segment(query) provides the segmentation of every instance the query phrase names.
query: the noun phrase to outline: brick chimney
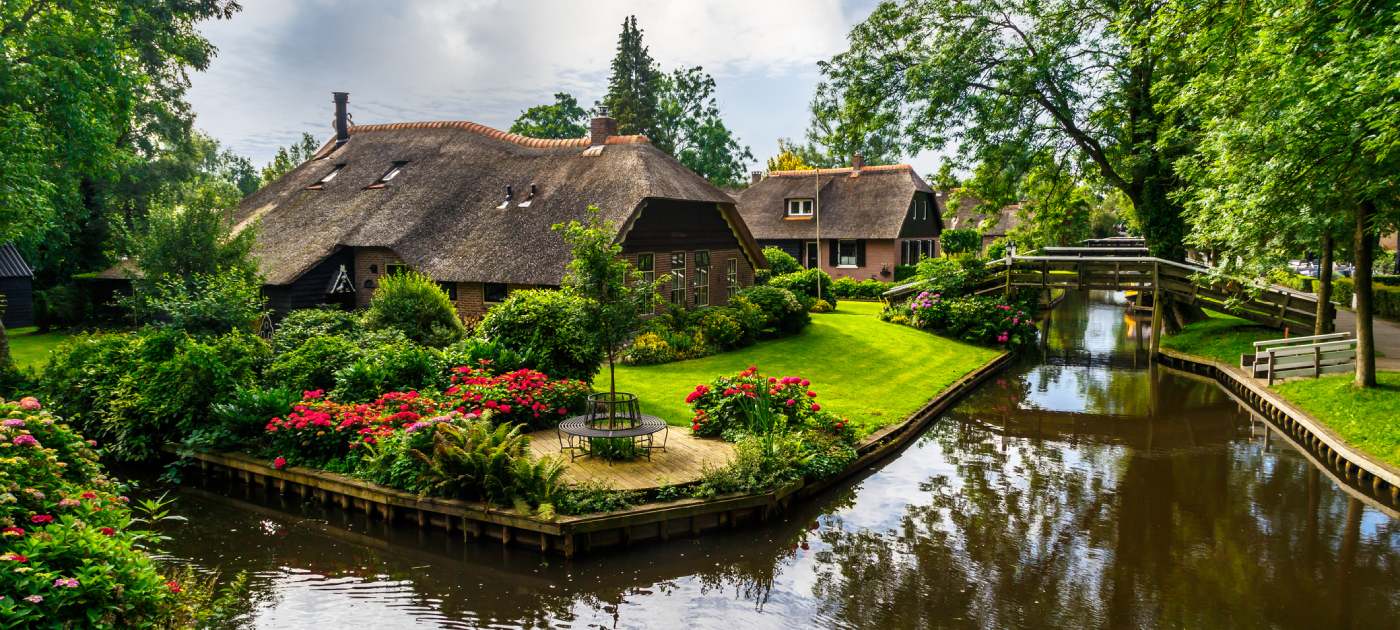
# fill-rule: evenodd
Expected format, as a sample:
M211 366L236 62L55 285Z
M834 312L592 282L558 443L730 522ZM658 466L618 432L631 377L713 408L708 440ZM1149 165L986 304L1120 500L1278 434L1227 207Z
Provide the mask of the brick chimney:
M751 172L751 185L759 183L764 177L764 172L756 170Z
M334 125L336 136L336 146L337 148L345 143L349 140L349 135L348 126L349 126L347 109L348 103L348 92L333 92L333 100L335 104L335 112Z
M590 130L590 146L600 146L605 144L608 137L618 135L618 125L616 120L608 116L607 107L600 107L597 116L591 119Z

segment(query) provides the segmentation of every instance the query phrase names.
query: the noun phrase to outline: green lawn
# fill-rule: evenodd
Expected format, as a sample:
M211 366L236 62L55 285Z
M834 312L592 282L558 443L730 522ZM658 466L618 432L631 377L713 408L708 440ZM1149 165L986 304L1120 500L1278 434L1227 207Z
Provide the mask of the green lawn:
M7 330L12 356L17 366L24 368L40 369L45 365L48 359L49 352L62 342L70 337L68 333L60 332L38 333L36 327L22 327Z
M812 315L813 324L798 336L759 343L744 349L698 359L652 366L617 366L618 389L639 395L643 411L678 425L688 425L691 413L683 398L698 384L755 365L768 376L799 376L809 379L824 408L852 419L867 431L900 421L959 378L996 357L1000 351L939 337L930 333L877 320L880 303L842 301L837 312ZM594 385L600 389L608 387L606 365Z
M1400 371L1378 371L1378 387L1373 389L1359 389L1353 386L1353 374L1331 375L1316 379L1300 379L1276 384L1274 388L1278 393L1332 429L1349 444L1393 466L1400 467Z
M1239 365L1240 355L1253 352L1253 342L1284 337L1281 331L1223 313L1207 310L1208 319L1191 324L1178 333L1164 337L1160 343L1163 348L1214 359L1229 365Z

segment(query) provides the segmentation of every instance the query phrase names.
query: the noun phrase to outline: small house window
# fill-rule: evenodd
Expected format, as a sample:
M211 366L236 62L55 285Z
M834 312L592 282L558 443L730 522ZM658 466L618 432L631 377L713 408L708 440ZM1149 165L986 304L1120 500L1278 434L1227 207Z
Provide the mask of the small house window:
M654 282L655 278L655 255L652 253L642 253L638 255L638 262L637 267L641 274L643 281L649 283Z
M670 299L671 303L682 306L685 304L686 272L685 252L673 252L671 255L671 282Z
M457 299L457 283L453 282L439 282L438 285L448 296L450 300L455 302Z
M838 267L855 267L858 265L857 258L857 242L854 240L840 240L838 243Z
M726 262L726 279L727 297L732 298L738 293L739 289L738 259L735 257L729 257Z
M385 275L392 276L402 274L408 271L407 265L399 263L395 263L393 264L386 264L385 269Z
M787 216L792 217L809 217L813 215L814 209L814 199L789 199L787 202Z
M505 301L509 293L507 284L503 283L484 283L484 295L483 300L487 303L497 303Z
M334 166L332 170L315 183L307 187L309 189L318 190L322 189L325 184L333 180L345 166L345 164L338 164Z
M694 253L695 266L694 305L699 306L709 305L710 265L710 251L702 250Z

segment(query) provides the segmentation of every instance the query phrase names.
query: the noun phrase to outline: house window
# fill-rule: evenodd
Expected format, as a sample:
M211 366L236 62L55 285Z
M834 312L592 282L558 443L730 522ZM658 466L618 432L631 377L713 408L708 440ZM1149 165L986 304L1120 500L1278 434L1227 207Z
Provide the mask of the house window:
M817 241L809 241L804 244L805 253L804 258L804 263L807 268L816 268L819 264L819 253Z
M483 290L483 301L486 303L497 303L505 301L509 293L508 286L504 283L484 283Z
M681 305L685 305L686 273L686 269L685 252L673 252L671 255L671 283L670 300L672 304Z
M857 258L857 241L853 240L838 240L838 246L837 267L855 267L858 265Z
M787 202L787 217L810 217L813 215L814 199L789 199Z
M710 265L710 251L701 250L694 253L695 268L694 305L699 306L709 305Z
M308 187L308 189L320 190L327 183L333 180L344 167L346 164L336 164L332 170L316 182Z
M408 272L408 267L404 264L399 263L395 264L386 264L385 269L385 275L393 276Z
M901 242L901 248L900 265L911 265L911 249L912 241L905 240Z
M441 289L446 293L450 300L455 302L457 299L457 283L453 282L439 282L438 284Z
M637 268L641 273L643 281L649 283L654 282L655 278L655 255L652 253L642 253L638 255L638 261Z
M726 262L726 292L727 298L733 298L738 292L740 288L739 284L738 261L737 257L729 257Z

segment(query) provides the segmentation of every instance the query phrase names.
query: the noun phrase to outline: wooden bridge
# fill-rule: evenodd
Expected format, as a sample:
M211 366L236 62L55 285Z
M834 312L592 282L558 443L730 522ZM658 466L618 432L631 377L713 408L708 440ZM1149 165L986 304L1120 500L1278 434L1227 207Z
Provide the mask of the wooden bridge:
M1146 256L1140 248L1115 246L1071 248L1046 248L1045 255L1012 256L987 263L987 275L971 292L981 295L1010 291L1016 288L1125 291L1151 292L1155 306L1163 297L1228 313L1260 324L1310 335L1314 330L1317 302L1315 295L1277 286L1211 278L1207 267ZM918 291L924 281L915 281L894 287L884 293L884 299L895 299ZM1328 304L1324 332L1334 330L1335 306ZM1161 331L1162 312L1153 307L1153 333ZM1154 353L1160 335L1153 334Z

